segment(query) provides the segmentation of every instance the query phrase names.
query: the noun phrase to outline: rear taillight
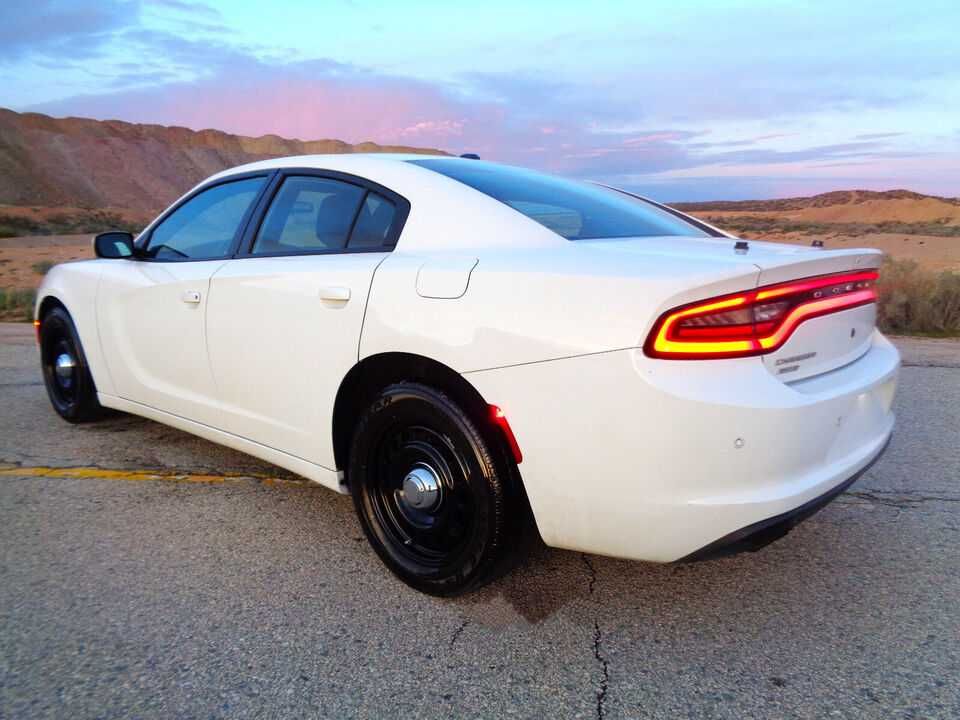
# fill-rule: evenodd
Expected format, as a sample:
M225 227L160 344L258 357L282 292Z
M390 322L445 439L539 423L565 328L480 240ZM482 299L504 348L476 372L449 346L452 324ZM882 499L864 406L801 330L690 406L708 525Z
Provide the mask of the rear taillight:
M645 353L650 357L678 359L700 359L745 357L773 352L784 344L799 324L809 319L876 301L875 283L879 273L868 271L820 276L763 287L741 293L714 298L678 307L663 314L655 324L644 346Z

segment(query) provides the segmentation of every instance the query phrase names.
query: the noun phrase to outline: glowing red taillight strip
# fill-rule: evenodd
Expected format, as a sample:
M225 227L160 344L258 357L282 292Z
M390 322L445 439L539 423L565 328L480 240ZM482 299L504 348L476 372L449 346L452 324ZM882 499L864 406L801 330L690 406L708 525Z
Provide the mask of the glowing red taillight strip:
M755 291L757 300L767 300L789 294L811 290L840 283L844 283L864 281L873 281L878 278L878 274L875 270L856 273L822 276L798 282L792 282Z
M796 307L787 317L776 332L769 336L759 340L760 346L766 350L770 351L783 344L797 326L805 320L815 317L873 302L877 299L876 292L872 289L860 291L846 295L813 302Z
M743 357L768 353L782 346L801 323L812 318L874 302L877 296L873 284L879 276L875 270L821 276L764 287L742 293L702 301L668 311L659 318L648 338L644 348L647 355L658 358L685 359L701 359ZM686 319L715 317L736 309L751 312L758 306L769 308L772 304L789 304L785 314L773 321L758 322L755 315L751 323L707 324L680 328ZM821 288L832 288L832 294L821 298L816 292Z

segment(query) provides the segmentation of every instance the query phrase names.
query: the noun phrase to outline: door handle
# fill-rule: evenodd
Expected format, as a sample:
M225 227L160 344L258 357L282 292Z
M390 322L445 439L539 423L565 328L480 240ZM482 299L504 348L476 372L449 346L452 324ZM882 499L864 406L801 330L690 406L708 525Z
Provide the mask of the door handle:
M323 301L344 303L350 300L351 295L351 291L349 287L329 286L320 289L320 297Z
M198 291L191 291L187 290L182 294L181 299L184 303L195 304L200 303L201 299L201 293Z

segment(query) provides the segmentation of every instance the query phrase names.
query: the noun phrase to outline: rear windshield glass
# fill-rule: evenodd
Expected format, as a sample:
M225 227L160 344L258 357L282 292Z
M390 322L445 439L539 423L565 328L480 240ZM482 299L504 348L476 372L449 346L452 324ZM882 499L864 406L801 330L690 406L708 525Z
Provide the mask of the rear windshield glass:
M707 233L678 217L647 202L604 187L570 180L525 169L479 161L448 158L407 161L450 177L504 203L569 240L650 236L686 236L705 237Z

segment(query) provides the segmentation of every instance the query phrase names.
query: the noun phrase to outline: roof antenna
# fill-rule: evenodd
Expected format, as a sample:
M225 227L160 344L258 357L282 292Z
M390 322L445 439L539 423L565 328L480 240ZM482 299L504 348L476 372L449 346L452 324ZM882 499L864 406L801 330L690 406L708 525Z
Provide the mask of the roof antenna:
M460 158L476 160L480 160L480 156L478 154L474 153L465 153L460 155Z
M735 242L734 250L738 254L746 254L749 249L749 245L747 241L743 240L739 240Z

